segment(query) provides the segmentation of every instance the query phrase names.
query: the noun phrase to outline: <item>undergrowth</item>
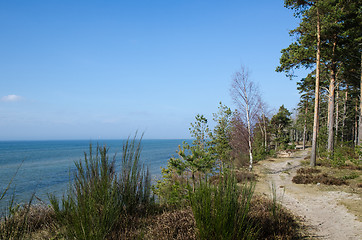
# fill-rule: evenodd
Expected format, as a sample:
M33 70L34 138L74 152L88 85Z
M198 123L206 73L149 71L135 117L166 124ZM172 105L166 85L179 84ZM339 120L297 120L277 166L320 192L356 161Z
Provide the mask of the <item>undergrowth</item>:
M30 209L31 204L34 196L34 193L27 204L22 206L15 203L14 200L15 192L11 198L9 202L6 203L7 207L4 209L0 209L0 239L22 239L31 232L31 228L28 221L28 217ZM0 194L0 202L4 201L5 197L7 194L11 186L13 181L17 174L22 164L20 164L17 169L15 173L8 183L4 189Z
M255 175L247 172L225 169L222 175L218 176L215 182L205 179L199 183L193 192L189 186L183 207L175 207L171 204L162 205L154 200L151 190L150 177L147 170L140 163L141 144L134 139L127 141L123 147L120 171L116 171L115 158L109 160L107 147L90 148L83 161L75 162L76 170L73 181L65 195L59 199L54 196L50 196L50 206L28 204L22 207L14 208L11 214L1 220L0 229L0 239L158 239L291 239L298 239L300 226L294 216L289 212L283 209L276 199L271 200L258 196L254 196L254 185Z
M198 230L199 239L256 239L257 235L257 230L253 222L249 217L250 202L253 195L254 186L253 184L245 185L240 189L237 185L237 181L234 175L230 174L225 174L222 180L218 185L212 185L206 181L201 183L194 193L190 197L191 201L191 205Z
M71 239L103 239L112 237L115 231L126 228L131 222L134 217L146 214L148 210L153 203L153 198L150 187L150 177L147 169L145 172L139 162L141 149L140 143L134 139L131 141L127 140L123 147L122 164L122 169L117 177L115 170L115 155L112 161L109 161L108 154L108 150L106 146L102 147L97 146L95 154L90 144L89 155L85 154L84 162L80 161L75 163L77 169L75 175L74 182L70 184L67 195L63 196L60 201L54 196L50 196L51 205L54 210L56 218L60 229L65 229L61 232L61 236Z

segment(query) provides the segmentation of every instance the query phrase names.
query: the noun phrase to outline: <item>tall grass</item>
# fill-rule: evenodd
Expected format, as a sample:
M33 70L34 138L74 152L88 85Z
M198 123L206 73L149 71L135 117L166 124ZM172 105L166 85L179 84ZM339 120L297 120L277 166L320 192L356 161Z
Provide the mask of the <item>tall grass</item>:
M147 169L145 172L139 162L141 149L141 140L136 144L136 137L132 140L127 140L123 147L121 170L118 176L115 169L115 155L112 161L109 161L107 146L101 147L97 146L95 155L90 144L89 155L85 154L84 161L75 162L76 170L73 183L71 183L67 194L61 198L61 202L54 196L50 196L50 201L51 205L54 210L60 228L65 230L60 234L69 239L104 239L114 234L115 229L122 228L127 222L128 217L139 213L138 210L142 213L147 212L147 207L151 205L153 201L150 189L150 177Z
M202 182L195 192L191 196L191 205L198 230L199 239L256 239L257 232L252 221L248 216L250 204L254 189L254 184L244 185L240 190L238 186L234 175L229 173L224 175L224 179L219 182L218 186L211 185L207 182Z
M123 146L123 150L121 166L121 171L118 183L120 195L121 196L122 206L127 214L134 214L147 211L153 204L154 200L153 196L151 192L151 179L148 168L144 169L144 167L140 165L141 141L136 144L134 139L130 142L129 138Z
M18 205L14 205L14 199L11 200L7 211L4 215L0 220L0 239L23 239L27 236L29 237L31 234L31 226L29 226L28 221L29 213L34 195L34 193L28 203L22 206Z
M277 219L279 215L280 209L281 211L281 206L278 202L277 190L276 186L274 182L272 182L271 185L271 210L270 210L274 219ZM283 188L283 195L284 195L285 188L284 190ZM282 196L281 200L282 200L283 196Z
M35 194L33 194L29 201L26 205L22 206L15 204L14 199L14 194L11 198L9 202L7 202L8 207L5 210L1 209L0 216L0 239L23 239L25 235L26 235L30 232L29 227L27 221L30 208L33 198ZM5 197L7 194L15 177L17 174L22 164L22 162L18 167L15 173L5 188L0 195L0 202L4 201Z

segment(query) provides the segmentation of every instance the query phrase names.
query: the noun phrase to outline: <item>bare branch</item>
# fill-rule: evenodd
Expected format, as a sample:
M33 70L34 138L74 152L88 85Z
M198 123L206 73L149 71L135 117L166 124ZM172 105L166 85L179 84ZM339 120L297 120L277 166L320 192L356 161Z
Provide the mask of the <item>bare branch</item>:
M258 88L249 78L249 74L247 69L242 65L240 71L235 73L232 81L231 90L231 95L240 115L240 118L244 124L247 130L247 136L249 148L250 163L249 168L251 170L253 165L252 146L252 133L259 116L261 112L262 103Z

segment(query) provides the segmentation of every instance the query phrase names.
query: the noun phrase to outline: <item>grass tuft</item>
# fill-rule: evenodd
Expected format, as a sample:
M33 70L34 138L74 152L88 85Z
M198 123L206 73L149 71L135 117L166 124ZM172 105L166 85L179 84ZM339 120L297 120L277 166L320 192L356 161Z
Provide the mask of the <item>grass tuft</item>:
M108 156L108 150L106 146L102 147L97 146L95 153L90 144L89 154L84 156L84 162L80 161L75 163L76 167L74 182L70 184L69 191L60 201L55 196L50 196L51 205L54 210L57 221L59 225L59 229L64 229L61 236L71 239L104 239L113 236L115 231L126 228L136 216L146 213L148 207L153 203L153 199L150 188L150 177L147 169L145 172L139 162L141 149L140 141L136 143L136 137L132 140L127 140L123 147L121 170L118 177L115 172L115 158L110 162Z
M225 174L223 179L219 183L218 185L210 185L207 181L202 183L191 196L191 205L198 231L198 235L199 239L256 239L257 232L252 221L248 216L250 204L254 189L254 184L244 185L242 189L240 190L234 175L230 174Z

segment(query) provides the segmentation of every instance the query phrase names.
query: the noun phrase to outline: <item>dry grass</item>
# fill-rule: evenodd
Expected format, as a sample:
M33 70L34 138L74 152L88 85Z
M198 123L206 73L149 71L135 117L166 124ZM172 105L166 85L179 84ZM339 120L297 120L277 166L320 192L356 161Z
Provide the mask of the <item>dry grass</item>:
M51 208L40 204L35 205L31 205L30 208L24 206L20 208L5 221L0 224L6 224L2 227L5 229L9 229L12 227L9 225L16 226L22 226L25 236L21 238L30 239L49 239L54 233L56 227L55 224L55 218L54 213Z
M30 207L30 211L28 212L27 219L29 226L31 226L32 231L35 231L46 228L46 229L51 228L54 224L54 211L50 208L44 205L34 205Z
M292 180L294 183L299 184L312 184L310 183L316 184L321 183L319 184L332 185L336 185L338 186L344 184L348 184L344 180L330 176L327 174L311 175L313 174L299 174L295 176L294 176Z
M300 174L309 174L320 173L321 171L320 169L312 168L301 168L297 170L297 173Z
M257 180L259 176L255 172L251 172L247 170L235 170L235 177L237 181L237 183L242 183L253 182ZM210 178L210 182L213 184L218 184L220 180L220 175L215 175Z
M302 168L297 171L297 175L292 180L294 183L301 184L319 183L327 185L338 185L336 186L344 185L348 185L353 188L358 188L362 181L362 171L355 167L351 166L350 167L346 166L337 168L334 168L321 166L316 168Z
M196 230L194 217L191 208L167 211L159 215L152 218L147 227L147 231L145 235L145 239L153 239L157 240L164 239L187 240L192 240L196 239Z
M192 211L190 207L182 209L166 209L161 213L145 217L129 219L131 223L126 228L121 227L110 236L110 239L139 239L160 240L164 239L187 240L192 240L197 239L197 229ZM265 197L255 196L252 200L249 216L259 229L259 235L258 239L299 239L301 235L301 225L298 219L290 212L278 205L276 215L272 214L273 202ZM50 208L38 205L31 208L28 220L29 226L33 232L27 237L30 239L58 239L59 231L54 224L54 214Z
M362 170L362 166L360 166L348 164L349 165L343 165L338 167L339 169L343 169L356 170Z
M259 233L258 239L296 239L300 239L301 235L302 225L297 217L295 216L289 211L283 208L278 204L276 213L273 216L273 202L265 197L259 196L255 196L252 200L251 204L250 215L253 220L257 223L260 228Z
M348 210L351 213L355 215L360 222L362 222L362 207L361 200L360 198L358 199L346 199L340 200L339 204L341 204L345 206Z
M238 183L252 182L257 180L258 176L258 175L253 172L247 171L243 171L237 170L239 171L235 171L235 176Z

